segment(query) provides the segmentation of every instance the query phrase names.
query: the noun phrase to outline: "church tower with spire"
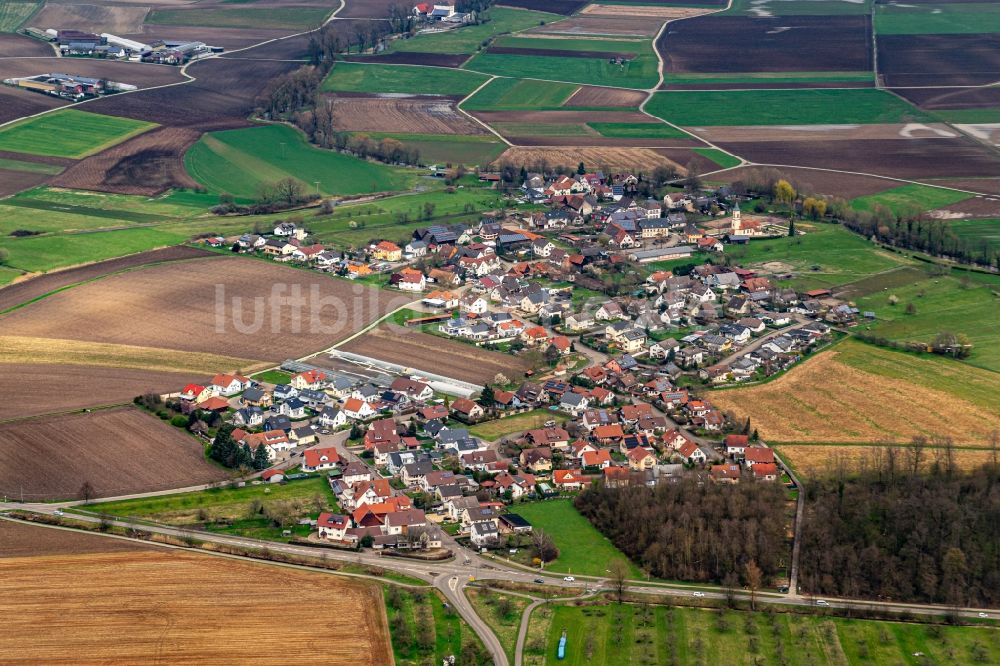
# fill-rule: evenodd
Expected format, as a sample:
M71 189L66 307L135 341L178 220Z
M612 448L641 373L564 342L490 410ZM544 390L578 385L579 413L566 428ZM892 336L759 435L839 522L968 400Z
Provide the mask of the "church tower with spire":
M738 202L735 202L732 217L732 222L731 227L734 234L739 231L740 231L742 223L741 218L741 211Z

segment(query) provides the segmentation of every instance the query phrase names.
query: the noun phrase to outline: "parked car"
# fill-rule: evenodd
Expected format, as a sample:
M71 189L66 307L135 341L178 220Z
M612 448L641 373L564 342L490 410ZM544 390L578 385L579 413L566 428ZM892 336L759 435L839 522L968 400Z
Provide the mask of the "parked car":
M539 584L544 584L545 580L541 578L537 578L532 582Z

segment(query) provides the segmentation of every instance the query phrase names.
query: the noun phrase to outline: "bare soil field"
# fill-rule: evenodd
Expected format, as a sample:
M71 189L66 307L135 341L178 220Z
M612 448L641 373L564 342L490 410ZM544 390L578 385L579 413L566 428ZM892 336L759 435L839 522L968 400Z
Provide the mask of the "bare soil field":
M406 64L458 68L471 56L467 54L455 54L420 52L400 52L368 56L348 55L341 59L348 62L371 62L385 64Z
M0 33L0 57L40 57L55 56L55 52L51 46L44 42L13 33Z
M166 65L144 64L85 58L53 58L8 58L0 59L0 79L31 76L54 72L96 78L104 78L113 81L135 85L141 88L178 82L185 79L180 73L180 68ZM39 97L44 97L39 93L29 93Z
M827 476L835 470L842 469L851 472L875 468L873 461L877 460L879 455L884 453L884 447L871 446L799 445L781 445L777 447L780 455L799 473L809 477ZM988 464L992 459L990 452L985 450L953 449L952 455L956 468L964 470L970 470ZM945 450L938 448L925 449L921 467L926 471L938 462L942 468L946 466Z
M213 253L197 248L185 246L176 246L131 255L52 272L25 280L0 288L0 312L39 297L50 292L70 285L141 266L157 263L218 256Z
M696 152L691 148L656 148L656 152L681 165L686 168L693 167L698 173L703 174L717 171L723 167L701 154ZM692 143L692 147L703 147L702 143ZM671 145L683 144L686 142L678 141ZM717 179L717 175L713 174L708 178Z
M733 141L719 144L727 150L756 163L821 168L829 168L903 178L975 177L1000 172L1000 159L979 144L966 139L921 139L908 141L888 140L841 141L803 141L787 142L775 141L761 142Z
M689 131L714 143L722 143L736 141L763 141L786 142L811 141L842 141L944 139L955 139L961 136L957 131L942 123L911 123L909 124L819 125L747 126L719 126L703 128L690 128Z
M0 363L0 392L6 397L0 404L0 421L100 406L130 402L135 396L150 392L159 394L177 391L188 382L207 380L211 377L196 377L188 373L152 372L138 369L64 365Z
M123 5L47 3L40 12L29 21L30 25L45 29L64 29L68 28L97 34L108 32L117 35L140 32L150 8L146 6L127 6Z
M42 184L52 177L51 175L38 173L0 169L0 197L7 196Z
M580 86L567 100L563 105L568 109L575 107L610 107L637 108L645 99L647 95L643 91L608 88L593 86Z
M449 100L420 98L382 98L378 97L358 98L333 98L334 120L338 129L348 131L363 131L466 135L487 134L486 130L458 111L455 103Z
M530 366L519 357L481 349L469 344L414 331L398 332L381 327L340 347L346 352L368 356L424 371L437 373L460 380L481 384L492 381L497 373L502 373L515 382ZM321 358L310 361L322 366Z
M793 184L798 191L813 194L820 194L851 199L884 191L898 186L897 182L875 177L815 170L802 168L781 168L777 170ZM764 167L739 167L714 175L710 179L730 183L750 177L752 174L776 170Z
M5 335L87 341L229 355L239 358L281 361L323 349L344 338L391 309L413 299L309 271L298 270L267 261L236 257L224 257L177 263L166 263L118 275L65 290L3 316L3 327ZM302 308L289 302L290 297L306 300Z
M659 29L660 23L644 17L633 17L633 10L642 9L658 10L659 8L633 6L628 8L630 16L621 16L621 6L614 8L620 11L614 15L595 15L588 11L596 5L590 5L578 15L567 19L532 28L526 32L554 35L571 36L575 35L588 36L598 35L654 37Z
M892 91L922 108L930 110L949 109L971 109L1000 107L1000 87L966 88L940 88L906 88Z
M25 501L77 499L82 485L89 480L97 497L108 497L206 484L226 477L225 470L206 461L201 443L186 433L136 408L127 407L77 414L14 421L0 424L0 494L10 497L19 496L23 490Z
M379 666L393 663L381 587L317 572L303 571L192 553L160 549L151 551L11 558L0 561L0 610L6 618L4 657L18 663L131 664L289 664L321 664ZM317 643L316 636L340 636L349 626L351 635ZM40 638L38 627L60 627ZM294 593L294 603L283 593Z
M0 543L4 544L0 552L0 558L15 558L33 556L59 555L63 556L71 554L130 552L160 550L156 547L131 540L118 539L77 531L50 528L44 526L6 520L0 520Z
M978 177L964 179L932 178L924 178L924 182L975 192L990 194L1000 195L1000 178Z
M741 418L749 417L764 439L777 442L818 443L870 443L882 441L906 442L916 435L939 435L952 437L956 444L984 446L986 432L1000 427L1000 414L945 391L908 381L895 380L885 376L860 370L838 360L839 350L835 348L810 359L774 381L758 386L713 392L710 401L722 410L735 412Z
M659 165L673 166L683 173L683 168L655 150L643 148L587 147L558 148L523 147L513 147L505 151L496 161L496 164L524 165L529 168L542 164L565 166L569 167L582 161L586 164L607 171L617 169L630 169L634 168L651 169Z
M249 126L247 119L253 108L255 98L273 77L297 68L301 63L249 60L223 59L214 58L193 63L186 71L197 80L187 84L98 99L86 105L88 111L143 120L173 127L186 127L202 131L211 131Z
M19 118L66 105L68 101L57 98L24 90L19 90L5 86L0 86L0 123L5 123Z
M184 168L183 157L188 148L200 138L201 133L194 129L174 127L161 127L133 138L103 152L80 161L52 180L52 184L69 188L148 196L154 196L172 188L193 188L198 186Z
M142 26L139 31L121 36L146 42L156 39L162 39L200 41L212 46L219 46L228 50L247 47L261 42L286 36L293 31L262 28L236 28L152 25L148 24Z
M604 19L608 17L619 17L624 15L634 20L640 19L649 24L649 19L663 19L655 24L656 28L652 34L656 33L663 21L695 17L706 13L705 9L697 7L690 7L662 5L607 5L595 3L587 6L580 13L580 17L598 16ZM712 2L699 2L698 4L706 5L713 4Z
M398 4L398 0L347 0L345 6L337 15L337 19L348 18L386 18L389 14L389 8L394 5Z
M547 12L564 15L571 15L583 6L587 4L589 0L502 0L499 5Z
M540 135L519 135L497 129L516 147L540 147L544 146L561 147L601 148L650 149L657 153L664 149L680 147L702 147L702 142L684 139L646 138L613 138L597 136L562 136Z
M1000 34L951 34L947 35L880 35L878 39L878 58L879 72L888 86L978 85L996 82L1000 77Z
M871 36L870 18L866 16L785 16L773 18L712 16L671 23L656 45L665 62L665 72L776 72L863 71L872 69Z
M1000 217L1000 197L973 197L930 212L930 216L945 219L990 218Z

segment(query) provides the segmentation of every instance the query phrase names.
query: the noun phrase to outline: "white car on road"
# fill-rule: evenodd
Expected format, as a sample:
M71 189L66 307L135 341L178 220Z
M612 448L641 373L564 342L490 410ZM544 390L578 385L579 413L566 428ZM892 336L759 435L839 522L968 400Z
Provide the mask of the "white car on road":
M576 579L572 576L566 576L565 578L564 576L564 581L569 582L574 582L575 580Z
M694 597L705 597L705 593L700 591L696 591L692 593Z
M815 603L820 606L828 606L830 605L828 601L822 599L818 599Z

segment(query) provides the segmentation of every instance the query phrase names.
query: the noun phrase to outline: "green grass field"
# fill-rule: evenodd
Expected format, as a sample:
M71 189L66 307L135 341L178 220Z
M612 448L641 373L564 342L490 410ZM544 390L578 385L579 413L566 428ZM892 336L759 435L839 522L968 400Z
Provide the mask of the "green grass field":
M474 436L487 441L493 441L510 434L541 427L547 421L557 417L551 411L544 409L537 409L525 413L476 425L470 428L470 433Z
M871 332L894 340L931 342L940 331L947 331L967 334L974 345L968 364L1000 372L1000 331L996 316L1000 303L994 294L1000 289L1000 280L987 276L962 282L959 271L952 276L934 276L857 299L859 309L876 312L879 321L867 326ZM889 295L895 295L900 301L895 307L888 303ZM916 309L915 314L906 314L907 303L912 303Z
M0 240L0 246L9 251L8 266L32 272L47 271L57 268L98 261L165 246L178 244L188 239L189 235L153 228L137 228L120 230L30 237L13 239L7 238Z
M825 124L863 124L925 122L933 120L930 116L889 93L874 89L826 90L822 89L798 90L691 91L672 91L657 93L646 106L646 111L680 126L794 125Z
M666 124L647 123L591 122L587 125L605 137L618 138L690 138L689 135Z
M316 7L296 7L242 8L180 9L155 9L146 16L146 24L169 26L191 26L211 28L235 28L306 29L319 27L330 13L331 9Z
M978 108L976 109L947 109L930 111L931 114L945 122L962 124L995 123L1000 122L1000 108Z
M22 275L22 271L12 268L4 266L0 266L0 286L6 285L12 282L13 280Z
M101 115L72 109L63 109L9 125L0 129L0 150L29 154L73 158L81 158L105 149L157 126L152 123L117 117Z
M620 39L585 37L581 36L570 39L554 38L539 36L504 36L494 41L494 46L500 47L574 51L594 51L625 54L629 53L639 55L652 49L652 41L648 39Z
M493 122L491 126L501 134L505 136L540 136L581 137L593 136L596 134L581 123L529 123L507 122Z
M513 511L528 520L536 530L541 529L550 535L559 549L559 557L545 566L548 571L605 577L609 562L618 558L629 563L631 579L640 579L644 577L641 571L586 519L579 513L567 498L540 502L518 504L513 507Z
M420 162L428 164L462 164L467 166L484 165L492 162L508 147L494 135L444 135L374 132L357 132L376 140L391 138L401 141L407 148L419 150Z
M851 201L851 205L855 210L870 211L877 205L882 205L890 209L894 213L898 214L908 209L917 208L921 211L927 211L943 207L969 198L968 194L952 190L916 184L908 184L875 194L857 198Z
M658 80L657 60L651 48L647 48L636 58L623 65L610 64L605 58L497 54L488 52L477 55L464 64L464 68L471 70L503 76L511 76L587 84L643 89L655 86Z
M29 18L38 10L41 4L40 2L17 2L5 1L0 3L0 32L14 32Z
M861 664L893 665L996 663L1000 656L1000 641L994 626L954 626L848 619L802 614L712 610L696 608L607 604L582 606L559 605L547 613L532 613L531 625L540 624L545 636L545 653L526 660L526 664L597 666L625 664L711 664L822 665ZM563 630L567 635L566 660L558 660L556 652Z
M947 224L957 235L976 247L987 246L994 249L1000 248L1000 218L993 218L989 219L950 220Z
M408 189L415 177L415 172L363 160L329 150L320 149L308 144L300 132L281 124L211 133L206 135L185 154L185 164L189 174L213 193L225 192L241 198L255 198L261 186L287 178L299 180L311 191L315 191L318 180L320 192L332 195L354 194Z
M796 229L807 232L794 238L780 238L768 240L753 240L748 245L726 249L734 264L759 267L768 262L780 262L784 269L797 271L798 277L782 283L800 290L840 285L856 281L876 273L911 263L903 257L883 250L857 235L837 225L829 224L810 224L799 222Z
M461 108L470 111L537 110L552 110L561 109L563 105L578 88L577 84L553 83L542 81L507 78L496 78L463 103Z
M434 590L420 591L384 586L383 590L396 665L408 664L441 663L450 655L460 656L464 642L472 641L479 642L475 634L452 609L447 608L440 593Z
M550 13L503 7L492 7L486 14L490 20L483 24L463 27L440 33L417 35L409 39L392 41L388 52L426 52L456 54L474 53L484 43L498 35L524 30L545 23L557 20L562 17Z
M524 597L506 594L494 590L466 588L466 594L479 616L483 618L497 636L507 655L509 663L513 664L521 616L525 608L530 604L531 600ZM500 602L502 599L509 607L508 613L503 613Z
M275 384L287 384L291 376L289 373L277 370L269 370L264 372L258 373L252 376L257 381Z
M741 163L740 159L719 149L711 148L694 148L692 151L714 162L722 168L731 168L737 166Z
M1000 32L1000 6L988 3L948 3L911 5L902 3L876 5L874 25L876 32L883 35L932 34L976 34Z
M11 159L4 158L0 158L0 169L14 171L52 175L60 174L64 169L57 165L46 164L42 163Z
M874 76L872 72L846 72L761 72L739 73L673 73L665 74L665 83L669 85L704 85L772 82L777 83L843 82L874 81Z
M455 96L463 96L469 94L489 78L483 75L462 70L420 66L349 63L340 63L336 64L322 84L322 90L329 92L361 92L426 94Z

